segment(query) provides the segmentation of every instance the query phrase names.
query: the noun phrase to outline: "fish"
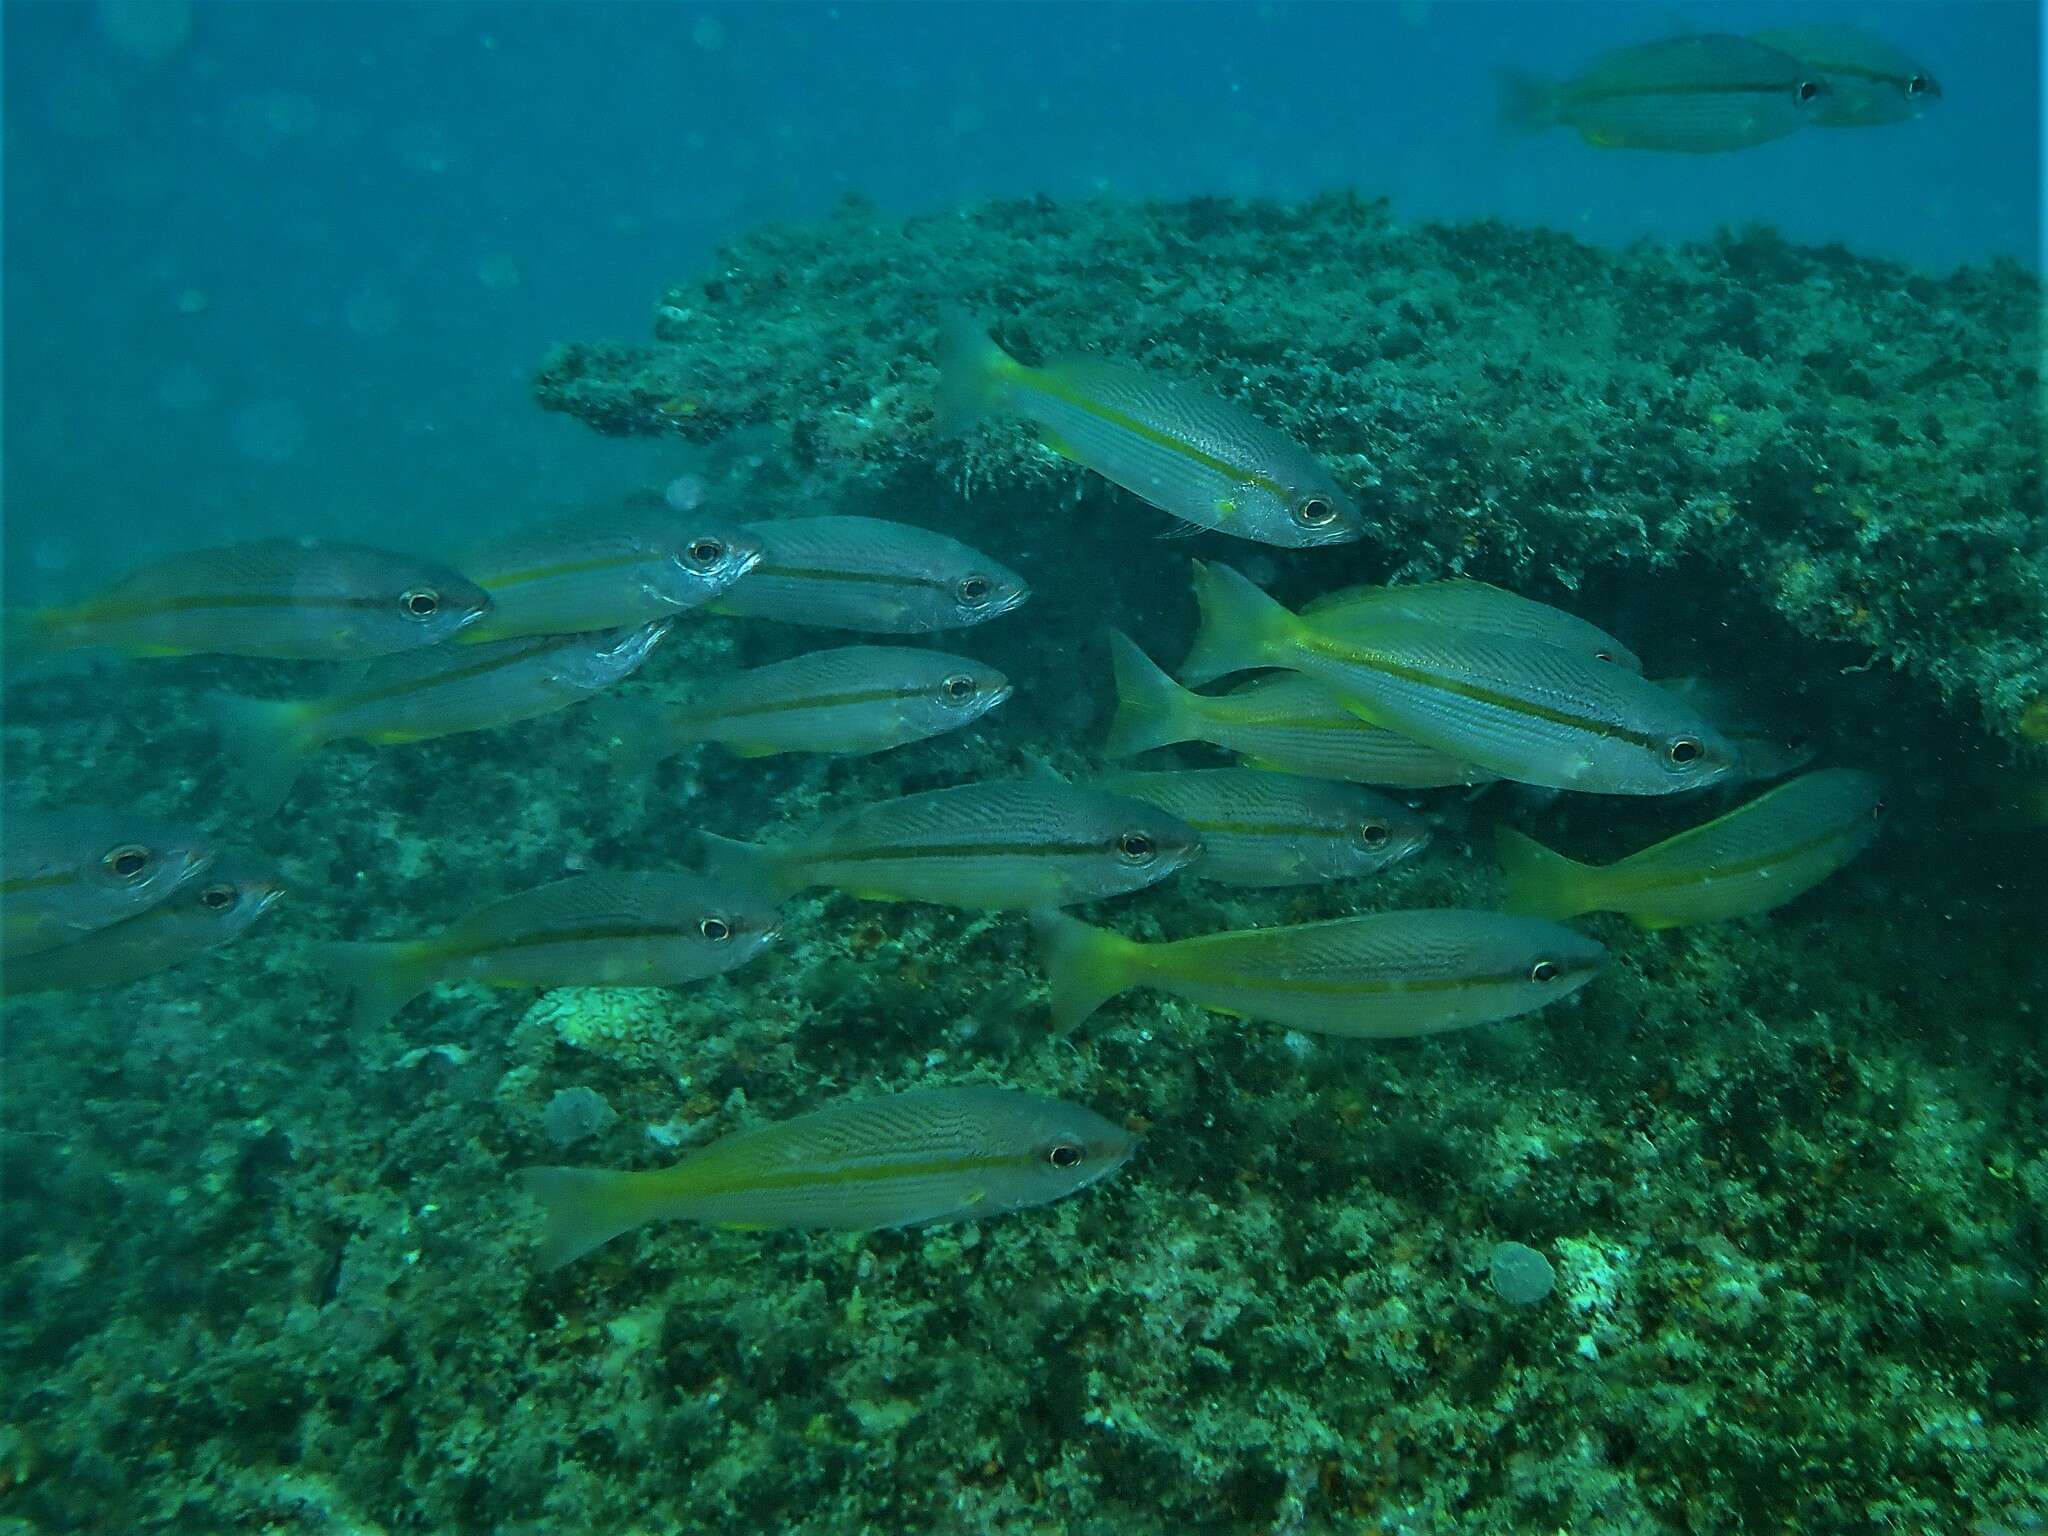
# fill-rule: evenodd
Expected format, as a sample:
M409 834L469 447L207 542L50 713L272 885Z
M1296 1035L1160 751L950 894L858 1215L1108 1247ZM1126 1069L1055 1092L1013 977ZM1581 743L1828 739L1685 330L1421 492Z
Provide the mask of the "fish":
M1702 677L1660 679L1656 685L1693 706L1712 723L1735 748L1738 760L1724 783L1769 781L1809 765L1818 755L1819 745L1810 735L1789 725L1744 691L1721 680Z
M259 816L272 814L282 803L309 756L331 742L351 739L378 746L413 743L535 718L575 704L633 674L667 631L669 620L658 620L629 631L570 637L541 636L398 655L372 662L355 681L327 695L305 700L266 700L221 694L206 701L224 750L238 765L248 797Z
M1302 607L1300 614L1333 633L1346 633L1384 623L1440 624L1513 638L1523 638L1576 651L1639 675L1644 671L1640 658L1615 637L1568 612L1483 582L1462 577L1397 586L1354 586L1320 596Z
M709 603L757 565L765 550L759 538L732 522L703 510L663 509L627 509L546 521L485 544L464 557L461 564L491 593L492 611L460 636L465 645L538 635L564 635L635 626Z
M1239 887L1279 887L1373 875L1419 852L1430 840L1429 826L1419 814L1382 795L1354 785L1254 769L1229 767L1167 772L1113 772L1093 779L1097 787L1159 806L1182 819L1200 837L1203 853L1190 872L1198 878Z
M1780 138L1820 118L1831 95L1828 79L1793 56L1759 42L1731 35L1701 33L1618 49L1602 55L1574 78L1552 83L1510 73L1502 81L1501 116L1504 127L1524 133L1561 125L1573 129L1591 146L1709 154L1748 147Z
M444 565L389 551L353 544L279 538L183 552L140 568L94 595L9 616L7 641L32 653L102 648L133 657L213 655L292 660L358 660L408 652L442 643L485 618L492 601L479 585Z
M1770 911L1813 887L1860 855L1875 840L1885 808L1883 781L1876 775L1852 769L1825 769L1796 778L1716 818L1604 867L1579 864L1505 825L1496 832L1510 911L1555 920L1593 911L1619 911L1646 930L1691 925Z
M244 860L216 861L201 878L189 881L162 900L133 916L89 932L67 944L28 955L8 958L4 982L8 993L84 990L121 986L171 968L236 938L274 905L284 892L273 871Z
M986 555L944 535L911 525L857 516L817 516L747 523L743 527L763 544L764 554L756 566L708 607L712 613L871 633L916 634L972 627L1012 611L1027 601L1031 591L1023 578Z
M1589 982L1605 962L1604 946L1557 923L1493 912L1443 909L1381 912L1288 926L1222 932L1171 942L1143 944L1052 911L1033 912L1031 920L1049 983L1055 1028L1069 1033L1120 992L1141 985L1215 1011L1337 1037L1387 1039L1433 1034L1512 1017L1557 1001Z
M559 1268L633 1228L656 1220L689 1220L732 1228L861 1231L980 1219L1062 1199L1117 1172L1135 1151L1136 1137L1091 1110L999 1087L970 1085L843 1100L795 1118L723 1138L668 1169L638 1172L592 1168L538 1167L521 1170L521 1184L545 1214L538 1260L543 1269Z
M1830 90L1812 121L1822 127L1868 126L1909 120L1924 114L1943 94L1935 76L1902 50L1873 34L1852 26L1823 24L1768 29L1752 34L1753 41L1793 57L1825 81Z
M765 846L699 833L707 869L714 876L782 897L823 884L866 899L922 901L970 909L1019 909L1065 905L1123 894L1151 885L1193 862L1201 852L1200 838L1183 821L1149 803L1055 780L1038 778L970 783L873 803L802 825L780 842Z
M1389 787L1419 788L1490 783L1498 776L1363 719L1345 708L1323 684L1297 673L1276 673L1250 680L1224 695L1202 695L1180 686L1126 636L1113 630L1110 637L1118 704L1104 747L1105 755L1117 759L1185 741L1201 741L1241 754L1246 767Z
M1364 517L1324 465L1299 444L1242 406L1184 382L1092 358L1074 358L1033 369L1015 360L964 315L952 315L940 327L937 414L941 429L958 434L992 413L1030 421L1044 446L1189 524L1270 545L1309 548L1357 540L1368 531Z
M0 955L10 963L3 982L13 987L12 961L77 941L86 935L135 916L164 901L204 873L214 860L213 850L199 831L112 808L9 809L0 821Z
M434 935L414 940L327 943L316 954L324 969L351 995L351 1025L361 1031L384 1024L417 995L442 982L467 981L502 988L674 986L723 973L750 962L780 935L777 911L753 893L685 872L604 872L576 875L484 904Z
M2042 694L2031 699L2022 710L2018 726L2019 735L2025 740L2032 742L2048 742L2048 694Z
M1289 611L1233 569L1195 562L1195 587L1203 622L1183 671L1184 679L1197 683L1250 667L1282 666L1313 676L1364 718L1515 782L1592 793L1661 796L1722 779L1734 767L1735 750L1696 710L1625 668L1537 642L1432 625L1390 624L1338 635Z
M1013 686L1000 671L968 659L935 651L901 647L855 646L812 653L702 683L680 700L608 700L599 705L601 728L613 736L618 761L644 768L698 742L715 742L746 758L797 752L855 755L876 753L968 726L1009 697Z

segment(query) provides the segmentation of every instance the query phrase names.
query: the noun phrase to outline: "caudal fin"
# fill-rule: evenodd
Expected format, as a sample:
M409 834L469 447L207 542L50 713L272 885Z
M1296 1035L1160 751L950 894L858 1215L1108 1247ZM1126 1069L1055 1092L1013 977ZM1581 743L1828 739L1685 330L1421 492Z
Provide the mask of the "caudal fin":
M1555 92L1550 83L1519 72L1505 70L1497 78L1497 125L1502 135L1520 137L1541 131L1557 123Z
M318 745L304 730L304 706L291 701L261 700L219 693L205 700L205 707L214 724L221 748L232 762L255 815L265 818L275 813L288 794L310 752Z
M1197 686L1233 672L1284 663L1286 642L1300 622L1296 616L1238 572L1228 566L1193 561L1193 586L1200 610L1200 627L1179 675L1185 684Z
M1152 749L1196 738L1190 723L1189 691L1181 687L1124 633L1112 629L1110 643L1118 705L1104 745L1105 755L1112 758L1131 757Z
M605 1169L562 1167L527 1167L518 1173L524 1191L541 1206L545 1219L538 1255L542 1268L553 1269L566 1264L639 1225L663 1213L648 1175Z
M697 837L705 874L715 879L757 893L777 903L804 887L802 872L791 868L795 861L786 858L780 850L700 831Z
M1504 825L1497 828L1497 850L1507 887L1506 910L1515 914L1558 920L1596 909L1597 902L1584 888L1591 869L1551 850L1524 834Z
M941 318L937 347L940 377L934 404L938 431L949 436L963 433L999 406L1002 386L1020 367L965 311L950 311Z
M1053 909L1038 909L1029 915L1048 982L1055 1030L1063 1035L1078 1027L1105 1002L1128 988L1136 979L1135 959L1143 946L1106 930L1094 928Z
M440 980L430 955L419 943L403 942L341 942L322 944L315 952L316 961L350 997L350 1026L364 1033L382 1026L412 999Z

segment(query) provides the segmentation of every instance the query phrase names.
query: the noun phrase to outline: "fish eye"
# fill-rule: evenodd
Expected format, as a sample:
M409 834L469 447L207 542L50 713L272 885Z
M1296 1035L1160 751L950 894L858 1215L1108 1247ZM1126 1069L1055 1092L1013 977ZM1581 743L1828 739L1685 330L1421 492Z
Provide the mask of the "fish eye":
M440 594L432 589L414 589L402 594L401 607L404 614L417 620L430 618L438 612L441 601Z
M1156 843L1150 835L1136 831L1123 833L1117 840L1117 849L1124 858L1134 863L1146 863L1151 861L1156 853Z
M942 691L949 700L964 701L972 697L975 691L974 678L965 674L956 674L945 679L942 685Z
M1386 845L1391 833L1386 825L1376 822L1368 822L1361 827L1360 837L1366 847L1376 849Z
M236 904L237 896L236 889L232 885L220 884L207 887L200 894L199 898L202 905L213 911L225 911Z
M1296 509L1296 518L1306 526L1315 527L1325 526L1335 519L1337 512L1335 505L1329 498L1321 496L1311 496L1300 503Z
M688 547L686 553L692 562L701 566L709 566L718 562L725 555L725 547L718 539L707 537L703 537L692 542Z
M1061 1142L1055 1144L1048 1149L1046 1156L1047 1161L1053 1168L1062 1170L1071 1169L1082 1161L1084 1153L1082 1148L1074 1144Z
M1704 746L1697 738L1682 736L1668 743L1666 750L1667 761L1675 768L1685 769L1693 766L1702 760L1704 755Z
M132 880L144 873L153 863L153 850L141 845L122 845L107 852L103 859L103 867L121 880Z
M987 599L992 589L992 582L985 576L976 574L964 577L956 585L956 593L962 601L970 605L979 605Z
M1797 100L1803 103L1813 101L1822 94L1822 87L1818 82L1811 80L1801 80L1796 87Z
M732 926L725 920L715 915L705 917L700 921L699 930L702 937L711 943L721 943L732 937Z
M1531 983L1544 984L1555 980L1561 973L1559 965L1553 961L1545 959L1536 962L1529 972Z
M1915 75L1908 80L1905 85L1906 95L1913 96L1924 94L1930 89L1931 82L1926 75Z

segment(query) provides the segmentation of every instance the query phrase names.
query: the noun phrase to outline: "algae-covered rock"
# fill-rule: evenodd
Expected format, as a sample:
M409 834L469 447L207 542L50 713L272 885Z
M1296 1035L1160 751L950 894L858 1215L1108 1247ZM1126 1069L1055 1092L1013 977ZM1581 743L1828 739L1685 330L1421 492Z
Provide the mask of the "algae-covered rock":
M810 473L810 495L914 509L970 536L1031 528L1083 560L1130 558L1129 528L1163 532L1165 519L1090 481L1007 425L951 440L934 433L932 337L943 310L966 305L1027 361L1087 351L1204 382L1284 427L1326 459L1374 517L1366 544L1316 555L1310 591L1364 574L1467 572L1540 593L1584 587L1658 594L1657 609L1743 628L1761 619L1924 682L1968 729L2014 739L2021 710L2048 687L2048 519L2042 511L2041 283L2010 261L1938 277L1749 229L1697 245L1604 251L1556 233L1490 224L1400 226L1382 204L1339 195L1299 205L1002 202L898 223L853 202L825 225L761 229L663 296L650 345L570 343L543 364L537 398L610 434L675 435L702 441L767 428ZM1134 609L1155 595L1144 578L1124 589Z

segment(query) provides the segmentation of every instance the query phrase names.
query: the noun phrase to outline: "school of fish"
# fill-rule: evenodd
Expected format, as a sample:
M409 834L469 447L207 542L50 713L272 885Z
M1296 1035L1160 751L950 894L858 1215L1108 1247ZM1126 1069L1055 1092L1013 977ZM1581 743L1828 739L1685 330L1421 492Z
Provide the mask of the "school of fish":
M1174 677L1122 632L1106 636L1117 703L1095 770L1071 779L1030 761L1014 777L954 785L805 818L753 840L696 828L694 870L591 870L454 915L440 931L326 944L317 954L360 1031L377 1029L433 985L677 987L748 964L778 942L784 901L805 889L1019 914L1037 938L1055 1029L1073 1030L1130 988L1153 988L1230 1018L1348 1039L1417 1037L1532 1013L1597 982L1607 949L1566 920L1605 911L1653 929L1753 916L1792 901L1868 848L1885 813L1882 782L1850 766L1807 770L1817 747L1716 679L1652 680L1630 645L1577 615L1470 578L1330 589L1291 609L1224 561L1189 562L1201 623ZM738 755L884 753L975 725L1030 685L953 649L858 642L619 698L676 625L758 620L903 640L966 631L1025 606L1030 586L991 555L912 523L831 514L744 521L727 508L667 503L553 519L440 561L350 544L280 538L185 552L148 564L85 598L5 617L14 655L94 649L135 657L211 655L358 665L299 698L214 697L209 711L255 816L285 804L311 754L345 741L379 749L511 725L592 701L591 728L622 772L706 745ZM978 1084L839 1100L794 1119L729 1136L660 1171L528 1168L521 1185L545 1213L538 1258L551 1268L655 1219L856 1230L978 1218L1066 1197L1118 1171L1135 1153L1136 1136L1093 1110ZM1328 466L1247 401L1145 366L1089 356L1029 364L956 312L936 318L936 431L959 436L1000 420L1193 531L1308 552L1365 536L1369 517ZM0 825L0 960L9 993L124 985L237 939L284 894L275 868L187 829L109 806L11 807ZM1617 51L1563 84L1508 83L1508 116L1524 127L1567 125L1595 145L1699 152L1758 144L1802 127L1900 122L1940 96L1932 75L1889 45L1848 28L1794 28L1743 38L1703 35ZM1505 893L1500 910L1393 910L1142 943L1063 911L1185 877L1253 890L1367 879L1431 846L1427 793L1504 798L1497 785L1671 801L1686 829L1608 864L1578 862L1504 820L1496 829ZM1231 767L1133 767L1124 762L1185 742L1232 755ZM1685 810L1701 790L1735 798L1710 814Z

